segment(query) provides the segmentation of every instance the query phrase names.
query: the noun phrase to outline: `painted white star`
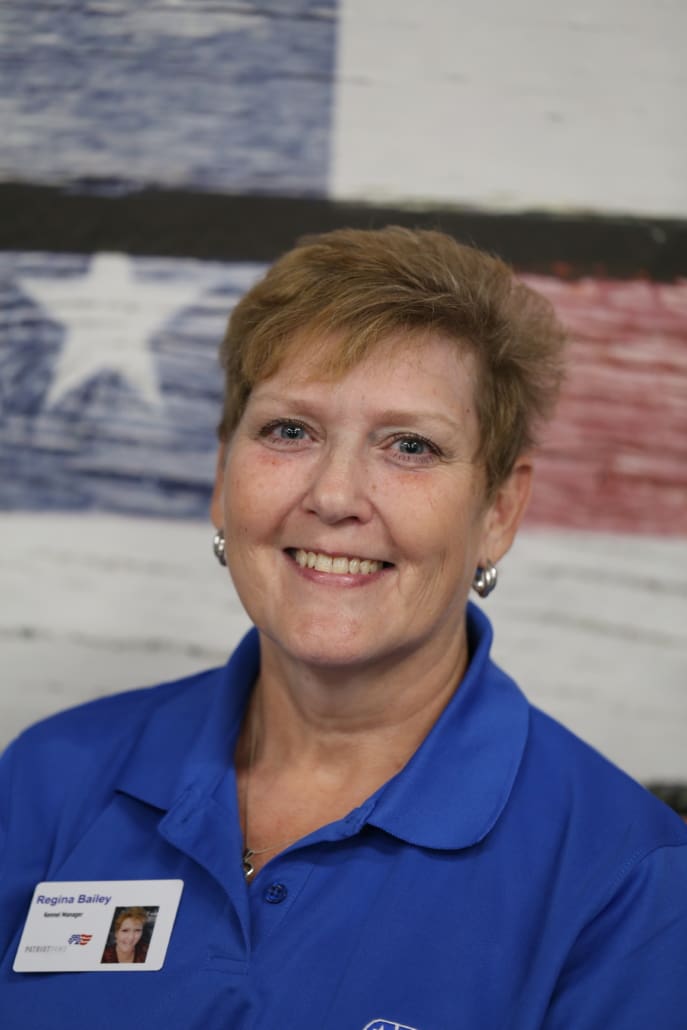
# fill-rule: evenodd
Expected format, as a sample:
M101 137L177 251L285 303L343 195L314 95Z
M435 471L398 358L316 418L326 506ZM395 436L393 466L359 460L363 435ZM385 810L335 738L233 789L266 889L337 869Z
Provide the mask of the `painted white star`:
M21 278L21 286L43 309L50 319L64 325L67 333L45 404L49 409L70 392L103 371L115 371L125 380L152 406L161 405L161 396L149 342L152 334L166 323L174 312L189 304L206 288L197 284L145 282L134 276L129 259L125 255L101 253L93 257L87 275L57 279Z

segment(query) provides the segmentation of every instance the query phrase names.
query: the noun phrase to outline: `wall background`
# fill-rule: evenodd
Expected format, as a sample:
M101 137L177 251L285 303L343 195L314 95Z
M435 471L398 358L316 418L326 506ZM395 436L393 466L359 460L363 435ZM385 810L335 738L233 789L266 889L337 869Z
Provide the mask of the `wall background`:
M225 659L247 622L211 554L207 512L219 389L214 356L229 309L265 265L303 233L345 224L433 224L502 254L555 304L571 332L571 373L557 419L542 447L538 485L526 528L501 571L499 590L485 603L496 624L496 655L538 702L643 780L687 779L687 644L687 144L680 130L687 75L681 55L687 12L680 0L652 4L580 0L575 9L528 0L515 10L504 1L427 0L423 5L376 0L266 0L237 4L118 0L65 3L5 1L0 10L0 417L0 633L4 674L0 687L0 745L34 719L80 700L178 675Z

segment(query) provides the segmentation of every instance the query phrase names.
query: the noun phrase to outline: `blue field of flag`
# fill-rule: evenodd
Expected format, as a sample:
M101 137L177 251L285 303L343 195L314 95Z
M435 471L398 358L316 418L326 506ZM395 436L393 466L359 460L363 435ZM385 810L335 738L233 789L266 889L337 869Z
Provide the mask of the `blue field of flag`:
M89 256L0 253L0 495L0 509L9 510L104 511L174 517L206 516L213 474L222 385L217 353L230 309L261 272L261 266L128 257L117 253Z
M110 0L106 3L4 0L0 7L0 94L3 98L3 133L0 178L76 184L82 189L123 189L157 185L235 192L324 194L328 173L337 16L337 0L244 0L240 3L174 3L169 0Z

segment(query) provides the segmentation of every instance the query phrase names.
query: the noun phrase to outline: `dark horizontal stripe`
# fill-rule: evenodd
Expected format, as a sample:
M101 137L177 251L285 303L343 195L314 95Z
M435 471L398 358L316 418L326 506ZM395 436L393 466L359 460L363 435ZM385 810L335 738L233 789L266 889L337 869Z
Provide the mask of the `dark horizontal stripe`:
M93 253L99 251L119 251L131 254L247 261L270 261L290 247L299 236L343 226L376 227L391 223L409 226L440 228L462 240L499 254L521 271L551 273L563 278L587 275L627 278L644 275L655 281L669 281L687 275L687 220L540 213L500 214L469 210L426 209L370 205L315 198L244 195L240 196L172 190L148 190L108 196L105 183L97 195L66 191L60 188L8 182L0 185L0 249Z

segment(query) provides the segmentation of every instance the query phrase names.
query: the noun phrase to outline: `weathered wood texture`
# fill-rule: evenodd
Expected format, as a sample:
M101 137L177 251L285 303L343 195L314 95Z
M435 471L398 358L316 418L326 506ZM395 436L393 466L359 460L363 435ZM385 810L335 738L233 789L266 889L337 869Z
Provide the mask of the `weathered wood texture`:
M72 193L119 193L138 187L179 186L182 190L378 199L489 209L649 213L679 220L687 213L687 150L682 125L686 74L682 51L687 7L679 0L644 6L615 0L584 0L572 10L537 0L515 7L503 1L429 0L421 5L343 0L278 0L186 4L165 0L82 0L75 2L5 0L0 6L0 180L65 184ZM0 600L0 745L35 718L90 697L184 673L224 659L247 623L231 588L212 560L206 519L219 391L214 355L228 309L259 271L256 265L103 255L97 210L80 253L0 253ZM687 483L686 478L687 287L684 282L567 282L545 275L533 281L555 304L572 333L571 374L557 419L543 449L529 526L503 566L500 588L487 605L496 622L496 654L531 696L641 778L686 778ZM36 247L73 250L52 238Z
M682 52L687 25L687 9L681 0L645 5L614 0L582 0L573 7L536 0L514 5L504 0L426 0L421 5L387 0L257 0L181 3L169 0L81 0L67 4L46 0L5 0L0 6L0 88L3 131L0 178L78 184L82 189L119 190L150 183L242 192L333 194L337 197L456 204L503 210L552 209L683 216L687 213L687 144L681 132L687 75Z
M572 284L549 277L527 277L527 281L551 300L570 334L569 371L557 416L548 433L539 460L539 476L529 515L529 523L626 532L644 532L687 536L687 280L666 286L643 281L615 282L587 279Z
M0 623L4 675L0 690L0 736L4 741L37 716L100 694L179 674L223 659L247 623L234 595L212 562L207 514L219 391L215 354L227 310L260 270L255 266L99 256L96 261L77 256L7 255L0 322L7 344L0 351L0 380L3 385L0 448L0 537L2 544ZM531 695L639 777L687 777L684 742L686 708L687 538L685 531L685 284L579 282L538 278L532 283L551 297L573 334L572 369L559 418L547 440L531 519L539 528L526 532L503 569L502 584L487 604L497 623L497 655ZM599 535L606 528L640 535ZM147 518L117 518L108 511ZM674 534L660 541L649 533Z
M96 515L8 514L0 515L2 603L0 607L0 645L3 655L3 676L0 685L0 745L38 717L93 697L178 676L223 661L248 624L227 577L211 555L211 529L207 523ZM687 717L685 618L687 607L687 541L531 530L522 534L511 555L502 564L500 586L483 605L495 622L495 656L517 679L531 698L641 779L686 779L687 763L684 734Z
M683 44L687 34L687 7L682 0L668 0L652 5L620 0L581 0L573 5L536 0L513 4L503 0L426 0L422 5L391 0L344 0L339 9L339 48L331 186L335 196L461 204L501 210L550 209L676 215L687 215L687 135L682 131L687 78Z
M212 477L221 392L217 353L229 310L258 274L256 266L147 259L132 261L122 255L0 255L0 331L5 342L0 351L2 430L0 437L0 507L31 510L106 510L172 517L205 516Z
M143 184L189 185L233 191L324 192L327 183L336 25L334 0L243 0L235 3L163 0L88 0L64 4L48 0L4 0L0 7L0 87L3 143L0 152L0 178L79 184L84 188L120 190Z
M119 255L98 255L94 259L73 255L0 254L0 330L6 343L0 350L2 431L0 435L0 506L10 509L106 510L169 517L203 517L208 508L221 386L215 355L229 309L261 270L257 265L129 258ZM572 283L541 276L527 280L551 299L571 334L570 373L558 415L545 437L537 485L529 517L532 524L687 536L687 282L663 284L585 280Z

